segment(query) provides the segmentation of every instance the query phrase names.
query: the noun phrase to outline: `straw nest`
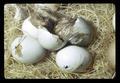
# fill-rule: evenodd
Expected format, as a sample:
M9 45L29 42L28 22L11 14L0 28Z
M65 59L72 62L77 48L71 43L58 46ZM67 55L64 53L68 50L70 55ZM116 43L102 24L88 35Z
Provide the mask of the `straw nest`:
M11 55L10 46L12 42L16 37L21 35L23 34L20 29L23 21L22 21L18 23L13 20L13 18L15 14L15 9L9 6L10 5L5 5L4 18L4 47L5 45L4 52L5 52L4 59L4 73L5 78L10 79L14 78L29 79L92 79L111 78L113 77L114 71L109 67L109 63L106 57L106 51L110 44L115 38L113 31L112 19L113 15L115 12L115 6L112 4L68 4L67 6L63 5L60 6L60 12L61 12L72 17L76 16L80 16L84 18L89 21L93 22L94 26L95 26L97 31L97 35L95 41L89 45L88 49L95 57L93 68L92 67L91 71L84 73L67 73L60 71L55 62L55 52L53 52L44 58L45 59L33 65L27 65L20 63L16 62L12 57Z

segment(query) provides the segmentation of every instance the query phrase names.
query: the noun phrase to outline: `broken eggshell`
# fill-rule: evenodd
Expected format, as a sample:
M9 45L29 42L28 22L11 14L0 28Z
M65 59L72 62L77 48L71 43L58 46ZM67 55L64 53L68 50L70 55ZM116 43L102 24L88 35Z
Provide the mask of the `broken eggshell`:
M30 16L24 20L23 24L22 24L22 30L25 35L30 36L34 38L37 39L38 36L38 26L46 26L47 29L47 26L52 26L52 23L49 23L52 22L50 20L42 16L42 15L36 12L32 8L28 6L29 9L29 14L30 14ZM51 31L52 29L49 27L48 30ZM50 22L49 21L50 21Z
M59 51L58 52L56 56L56 62L58 66L62 71L69 72L84 72L89 65L91 64L92 58L90 55L90 54L87 50L82 47L74 46L76 45L73 45L66 47L62 49Z
M93 28L87 24L87 22L82 18L81 17L77 18L77 20L75 22L75 23L73 27L75 29L73 29L75 33L70 39L69 39L72 44L77 44L81 46L87 46L89 43L90 45L90 43L93 39L94 35L95 31L94 33L94 28Z
M38 29L30 22L30 18L32 17L27 17L29 18L25 19L22 25L22 30L25 35L30 36L36 39L37 39L38 35Z
M26 35L31 37L35 39L38 39L41 45L42 46L46 49L51 50L57 50L63 47L66 43L67 42L63 42L57 35L52 34L44 27L39 25L39 27L34 26L31 22L31 20L30 22L31 17L29 17L23 22L22 29L23 33Z
M81 17L77 18L74 19L72 18L68 20L69 19L62 19L56 26L54 30L56 34L60 36L63 40L66 40L70 42L71 44L83 46L88 46L93 39L95 35L93 34L95 33L94 28L93 29L90 25L89 27L88 23Z
M38 38L39 42L45 49L50 50L52 51L57 50L63 47L63 45L64 47L67 42L64 41L59 38L60 37L51 33L45 28L43 27L44 28L39 28L38 31ZM41 27L41 26L40 25L40 27Z
M28 64L32 64L37 62L42 59L45 55L46 51L39 43L38 41L30 37L26 36L21 36L23 37L18 37L12 42L11 47L12 55L15 60L22 63Z

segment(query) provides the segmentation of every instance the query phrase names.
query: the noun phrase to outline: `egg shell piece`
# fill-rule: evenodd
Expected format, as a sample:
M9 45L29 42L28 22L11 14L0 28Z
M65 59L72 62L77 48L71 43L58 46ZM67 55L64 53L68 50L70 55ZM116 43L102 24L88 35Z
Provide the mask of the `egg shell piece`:
M27 20L26 18L22 25L22 30L24 34L25 35L30 36L36 39L38 38L38 29L30 22L30 18L32 17L28 17Z
M40 27L38 33L38 38L39 42L45 49L52 50L57 50L63 47L66 43L65 41L63 44L62 40L60 40L58 36L50 33L47 29L43 28L40 29Z
M79 41L78 45L82 46L86 46L92 41L94 36L96 36L94 34L94 30L92 29L95 29L88 25L88 23L82 18L80 17L79 16L75 22L74 26L72 27L74 27L74 31L77 32L79 32L81 34L85 34L84 37L81 37L81 41ZM73 45L75 43L74 40L70 40L70 41ZM79 40L80 40L80 39L79 38Z
M13 42L11 45L12 53L13 58L17 61L22 62L20 63L32 64L37 62L42 59L45 55L46 52L44 48L40 45L38 41L33 39L29 37L25 37L25 38L20 44L22 48L21 51L21 55L16 54L16 50L15 47L18 46L19 43L23 38L24 37L20 38L22 37L17 37Z

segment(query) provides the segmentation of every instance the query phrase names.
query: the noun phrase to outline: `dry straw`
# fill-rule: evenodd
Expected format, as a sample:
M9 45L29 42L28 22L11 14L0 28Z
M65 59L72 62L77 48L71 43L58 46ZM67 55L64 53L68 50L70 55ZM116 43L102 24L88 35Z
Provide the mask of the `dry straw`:
M57 53L51 53L45 57L45 59L41 61L34 65L27 65L14 61L14 60L11 55L10 48L11 43L16 37L21 35L23 34L21 31L21 25L23 21L22 21L18 23L13 20L14 15L16 10L8 5L5 5L4 18L4 44L5 48L4 49L5 53L4 58L4 69L5 69L4 73L5 78L9 79L13 78L34 79L87 79L93 79L98 78L96 79L107 78L113 78L114 71L110 68L106 57L106 51L110 44L115 38L113 31L112 18L113 15L115 11L115 6L112 4L68 4L67 6L65 5L61 5L60 8L60 12L61 12L72 17L79 16L80 16L93 23L96 28L97 32L97 36L94 42L93 42L89 45L88 49L94 56L95 54L95 59L92 70L91 71L84 73L67 73L60 71L55 62L55 54Z

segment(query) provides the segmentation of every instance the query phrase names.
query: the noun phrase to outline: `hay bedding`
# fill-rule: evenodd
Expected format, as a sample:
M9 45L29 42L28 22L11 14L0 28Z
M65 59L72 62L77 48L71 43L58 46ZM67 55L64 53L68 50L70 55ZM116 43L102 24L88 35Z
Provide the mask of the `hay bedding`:
M93 22L94 26L96 27L97 35L97 36L94 42L89 45L88 49L92 54L96 56L95 59L93 66L93 67L91 70L91 71L84 73L65 73L61 71L60 71L55 62L55 53L51 53L45 57L42 61L39 62L34 65L27 65L14 61L14 60L11 55L10 48L11 43L16 37L21 35L22 33L20 30L22 22L18 23L13 20L14 12L15 14L15 9L11 7L8 6L10 5L4 5L9 7L5 7L4 16L4 23L5 21L4 28L4 44L5 48L4 49L5 53L4 58L4 73L5 78L10 79L14 78L31 79L93 79L108 78L112 78L114 72L109 66L108 62L106 58L106 51L110 44L115 38L113 32L112 17L115 11L115 6L112 4L69 4L66 6L60 6L61 10L59 11L61 12L72 17L79 16L81 16L87 20Z

